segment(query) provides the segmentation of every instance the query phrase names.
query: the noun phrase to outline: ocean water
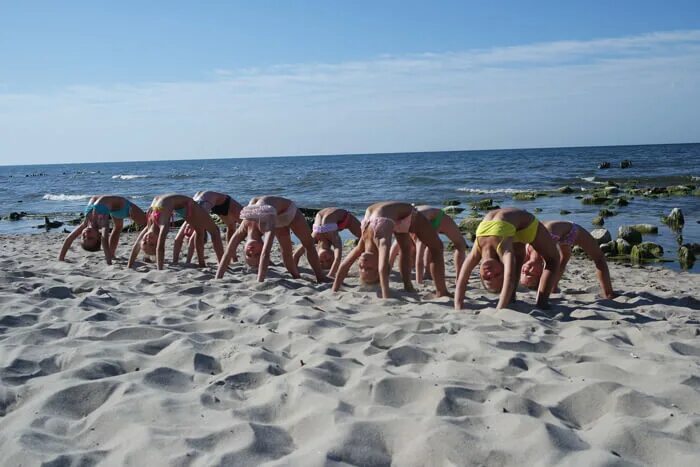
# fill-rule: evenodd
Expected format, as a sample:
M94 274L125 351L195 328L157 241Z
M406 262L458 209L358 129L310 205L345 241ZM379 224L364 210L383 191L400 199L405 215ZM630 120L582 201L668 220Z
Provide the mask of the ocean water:
M516 206L531 210L539 206L543 211L537 215L542 219L568 219L592 230L590 222L601 207L584 205L572 195L539 198L534 201L512 201L512 194L520 191L549 190L568 185L576 190L592 188L608 180L619 181L635 180L639 186L661 186L683 184L700 185L700 144L471 151L419 153L223 159L17 166L0 166L0 215L4 217L14 211L24 211L32 215L19 222L0 220L0 233L31 233L45 214L58 221L75 217L92 194L116 194L126 196L145 209L154 195L173 192L191 195L200 190L210 190L228 193L244 205L254 195L273 194L285 196L306 207L341 206L361 215L369 204L384 200L398 200L440 206L445 199L458 199L464 202L490 197L501 206ZM653 223L660 226L660 235L649 235L644 238L664 245L668 258L673 260L677 248L676 235L659 222L659 216L679 206L685 214L684 242L700 242L700 196L654 198L634 198L628 207L619 208L619 215L607 219L605 227L615 233L619 225L631 223ZM629 159L634 164L628 169L619 169L619 161ZM613 167L604 171L597 168L600 161L610 161ZM677 263L666 263L666 267L679 268ZM559 215L562 209L572 212L568 215Z

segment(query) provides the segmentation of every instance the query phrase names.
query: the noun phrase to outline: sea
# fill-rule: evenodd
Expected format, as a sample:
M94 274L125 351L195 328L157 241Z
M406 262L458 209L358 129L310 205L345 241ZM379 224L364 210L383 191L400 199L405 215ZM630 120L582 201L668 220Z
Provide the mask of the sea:
M700 144L654 145L433 152L380 154L271 157L8 166L0 166L0 233L25 234L37 233L44 216L61 222L75 217L93 194L112 194L125 196L146 209L154 195L168 193L193 194L201 189L228 193L243 204L256 195L270 194L288 197L303 207L341 206L361 215L367 206L377 201L397 200L440 206L447 200L460 200L467 209L470 202L488 197L501 207L514 206L529 210L542 209L537 215L541 220L562 219L574 221L589 229L601 206L584 205L575 195L540 197L533 201L514 201L513 194L524 191L549 191L567 185L577 191L589 190L609 181L621 182L634 181L640 186L694 185L700 188ZM614 235L621 224L651 223L659 226L659 235L645 235L645 239L663 245L668 261L660 265L674 269L681 268L677 260L678 236L660 222L660 217L677 207L682 209L686 219L682 242L700 242L700 196L673 196L654 199L635 197L628 206L617 209L618 215L606 219L605 226ZM10 212L23 212L30 214L19 221L6 220ZM619 168L623 159L633 162L630 168ZM598 169L599 163L610 162L610 169ZM697 273L700 264L690 270Z

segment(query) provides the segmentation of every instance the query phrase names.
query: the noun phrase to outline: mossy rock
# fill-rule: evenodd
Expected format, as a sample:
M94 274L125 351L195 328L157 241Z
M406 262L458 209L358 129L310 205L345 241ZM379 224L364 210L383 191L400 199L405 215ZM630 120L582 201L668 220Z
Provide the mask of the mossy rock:
M680 247L678 251L678 256L679 262L683 268L687 269L693 266L696 259L695 252L695 248L690 244L685 244Z
M358 245L359 239L348 239L343 243L344 247L351 249Z
M629 225L630 228L635 231L639 232L641 234L658 234L658 227L652 224L635 224L633 225Z
M596 216L591 222L592 225L597 226L603 226L605 221L604 222L604 218L600 216Z
M679 196L683 196L690 195L695 187L693 186L678 185L676 186L666 186L666 192L670 195Z
M300 207L299 210L303 215L304 217L309 218L315 218L316 214L320 211L320 209L314 208L304 208Z
M122 232L126 233L131 232L138 232L145 226L141 226L133 222L128 225L127 225L122 228Z
M542 212L542 209L538 207L537 207L532 210L536 213L538 213Z
M77 218L66 221L66 224L71 225L78 225L82 223L84 219L84 215L82 215L78 218Z
M620 185L617 183L611 180L609 180L605 182L605 186L608 187L612 187L619 188Z
M516 193L512 195L512 199L518 201L530 201L535 200L537 196L536 193L528 192L519 192L521 193Z
M572 249L572 255L580 258L584 258L588 256L587 255L583 249L579 246L574 246Z
M464 211L465 211L465 209L461 207L453 206L449 206L442 209L447 214L451 216L458 214Z
M614 186L607 186L609 187L605 187L603 190L606 195L616 194L620 193L620 189L618 187Z
M645 191L644 189L634 188L627 191L628 194L636 196L643 195L644 195Z
M582 202L583 204L588 205L598 205L607 204L610 200L610 198L603 196L598 196L595 195L591 196L587 196L583 197Z
M549 196L549 193L547 192L536 192L535 195L537 197L545 197Z
M616 254L616 243L613 241L609 241L611 242L604 243L599 246L601 250L605 256L615 256Z
M445 245L445 251L451 252L455 250L454 242L450 241Z
M472 209L477 210L489 210L498 209L498 206L494 206L493 201L493 199L489 198L485 198L487 199L483 199L476 201L472 202L471 207L472 205Z
M616 246L615 245L616 253L619 256L626 256L630 254L631 253L632 245L628 242L622 238L618 238L615 240Z
M642 243L642 235L639 231L633 230L629 225L623 225L618 228L618 237L623 239L632 245L636 245Z
M462 203L458 200L454 199L449 199L451 200L447 200L443 201L443 205L446 206L457 206L461 204Z
M691 193L693 196L700 196L700 189L697 189L695 190Z
M599 246L604 243L610 242L612 239L610 232L606 229L595 229L590 232L591 236L595 239Z
M574 193L574 189L569 186L564 186L557 189L558 192L564 194L569 194Z
M563 210L560 210L560 215L566 215L571 214L571 211L565 210L561 209Z
M662 246L651 242L644 242L633 246L631 250L630 256L633 262L640 262L645 260L662 258L664 252Z
M599 212L599 216L605 218L614 216L617 214L616 212L606 208L602 208Z
M629 204L629 200L625 197L620 197L612 199L612 203L613 205L621 207L630 205Z
M661 219L662 222L669 226L672 230L677 231L682 230L684 223L684 216L680 208L673 208L671 212L668 216L663 216Z
M482 220L482 218L473 218L469 217L462 220L458 225L459 229L463 234L467 235L469 239L473 241L473 238L475 238L476 231L478 227Z

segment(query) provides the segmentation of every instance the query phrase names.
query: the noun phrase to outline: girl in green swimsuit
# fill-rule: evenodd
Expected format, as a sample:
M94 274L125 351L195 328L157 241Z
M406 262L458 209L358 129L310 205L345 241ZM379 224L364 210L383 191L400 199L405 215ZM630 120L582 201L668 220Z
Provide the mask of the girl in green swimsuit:
M443 234L451 241L454 246L454 262L457 275L466 257L467 244L457 225L451 217L442 209L426 205L416 206L416 210L425 216L429 221L438 234ZM424 243L412 236L414 243L412 262L416 268L416 281L420 284L422 283L427 271L427 267L430 263L430 254ZM390 258L390 262L393 268L394 262L399 253L398 244L393 244Z

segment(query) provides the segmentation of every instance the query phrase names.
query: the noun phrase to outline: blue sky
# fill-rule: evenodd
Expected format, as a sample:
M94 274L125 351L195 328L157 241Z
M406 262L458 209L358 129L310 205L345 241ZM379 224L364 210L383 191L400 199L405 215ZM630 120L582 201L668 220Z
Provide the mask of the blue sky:
M325 153L378 152L700 141L700 1L475 2L361 1L152 2L13 2L0 0L0 164L165 159Z

